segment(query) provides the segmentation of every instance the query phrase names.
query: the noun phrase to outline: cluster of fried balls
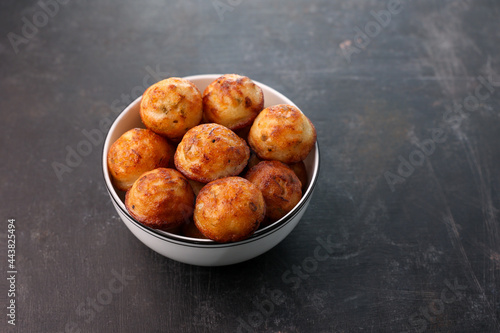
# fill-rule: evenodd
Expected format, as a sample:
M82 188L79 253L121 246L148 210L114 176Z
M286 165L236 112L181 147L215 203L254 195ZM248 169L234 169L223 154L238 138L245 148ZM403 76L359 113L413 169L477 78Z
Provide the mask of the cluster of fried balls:
M247 77L235 74L225 74L209 84L202 94L193 83L185 79L172 77L153 84L143 94L140 106L140 117L146 128L135 128L128 131L112 144L107 156L108 168L114 185L118 190L126 191L125 206L132 217L146 226L195 238L207 238L222 243L239 241L247 238L258 229L282 218L299 202L307 185L307 173L303 161L313 148L316 141L316 131L310 120L295 106L282 104L264 108L264 97L262 89Z

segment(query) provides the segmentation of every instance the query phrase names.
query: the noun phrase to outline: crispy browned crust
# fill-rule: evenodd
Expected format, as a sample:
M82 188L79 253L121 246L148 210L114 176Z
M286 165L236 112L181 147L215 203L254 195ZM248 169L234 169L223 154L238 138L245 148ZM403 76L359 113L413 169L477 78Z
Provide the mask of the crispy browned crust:
M173 160L174 150L172 145L164 138L147 129L134 128L125 133L116 141L111 146L107 156L108 167L114 186L120 190L125 191L129 189L133 184L143 173L159 167L167 167Z
M194 215L194 221L198 229L207 237L217 242L223 243L239 241L248 238L259 226L265 216L266 208L264 199L261 192L255 185L243 178L239 177L228 177L208 183L200 192L197 198Z
M241 128L251 124L255 118L263 108L264 104L264 96L261 88L255 84L252 80L245 76L234 74L227 74L218 78L209 85L208 85L203 94L203 106L204 116L207 121L221 124L233 130Z
M312 123L299 109L291 105L281 104L266 108L256 118L250 130L248 137L248 142L252 149L257 153L258 157L264 160L277 160L286 163L296 163L306 158L309 153L313 148L316 141L316 130Z
M225 177L238 175L243 170L247 163L250 155L250 149L244 140L239 137L232 131L221 125L211 123L196 126L187 132L178 146L174 156L175 167L188 178L203 183L207 183L213 180Z
M308 185L308 179L307 170L303 161L287 165L292 169L299 179L302 185L302 189L301 187L303 194L306 190Z
M148 128L175 141L177 141L191 128L199 124L202 118L202 97L198 88L191 82L185 79L172 77L158 82L149 87L144 93L140 105L140 115L143 122Z
M249 170L245 178L254 184L263 194L266 205L266 216L273 221L280 219L293 209L300 200L302 196L301 183L295 173L286 165L278 161L262 161Z
M168 230L188 222L193 213L194 207L194 194L192 189L188 182L181 173L173 169L165 168L158 168L142 175L134 184L130 190L126 192L125 203L126 207L131 216L146 226L157 229Z

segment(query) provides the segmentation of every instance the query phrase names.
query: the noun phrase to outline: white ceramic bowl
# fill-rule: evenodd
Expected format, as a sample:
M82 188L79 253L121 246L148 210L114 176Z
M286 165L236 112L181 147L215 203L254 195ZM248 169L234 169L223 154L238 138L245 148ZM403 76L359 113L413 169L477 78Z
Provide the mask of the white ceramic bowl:
M308 173L309 183L308 187L299 203L286 216L272 224L255 232L250 238L239 242L220 244L210 240L190 238L146 227L131 217L124 205L124 193L116 190L112 184L107 165L107 154L112 143L128 130L136 127L144 128L140 118L139 110L141 97L139 97L128 106L114 121L106 137L102 157L102 167L106 186L112 202L121 219L131 232L146 245L160 254L177 261L193 265L208 266L217 266L233 264L248 260L266 252L283 240L295 227L303 215L311 199L319 175L319 149L317 143L309 155L304 161ZM261 83L253 81L262 88L264 95L265 107L278 104L288 104L295 105L291 100L275 90ZM221 75L215 74L184 77L192 82L203 92L205 87Z

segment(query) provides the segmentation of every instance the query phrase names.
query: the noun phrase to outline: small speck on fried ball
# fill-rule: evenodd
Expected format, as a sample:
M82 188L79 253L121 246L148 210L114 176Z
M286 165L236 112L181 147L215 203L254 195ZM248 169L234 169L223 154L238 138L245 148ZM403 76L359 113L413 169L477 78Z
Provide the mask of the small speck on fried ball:
M108 167L114 186L120 190L125 191L129 189L133 184L143 173L159 167L166 167L173 161L174 149L166 139L147 129L134 128L126 132L117 140L113 143L108 152L107 159Z
M177 147L174 158L175 165L177 169L188 178L199 182L206 183L220 178L238 175L245 167L248 161L250 154L250 150L245 141L230 130L223 126L218 124L211 123L196 126L187 132Z
M295 173L286 165L277 161L262 161L249 170L245 178L254 184L263 194L266 205L266 216L275 221L281 218L291 211L300 200L302 196L301 183Z
M159 229L167 231L188 222L193 213L194 207L194 193L186 178L176 170L168 168L158 168L144 174L137 180L126 194L125 203L127 209L131 216L144 225L155 229Z
M155 132L175 141L179 141L186 132L191 128L199 124L202 118L203 112L201 91L189 80L173 77L158 82L149 87L144 93L140 105L140 116L145 126Z
M200 191L196 201L194 216L194 221L198 229L207 237L217 242L223 243L239 241L247 238L253 234L258 228L265 216L266 207L264 199L262 194L257 187L247 180L240 177L227 177L209 183Z
M304 160L313 148L316 141L316 131L311 121L295 106L283 104L268 107L261 112L255 120L250 130L248 137L248 142L251 148L257 153L258 157L264 160L277 160L287 164L294 163Z
M251 124L258 114L262 111L264 104L264 96L261 88L258 86L248 77L235 74L225 74L214 81L204 90L203 97L203 105L204 115L207 121L221 124L233 130L241 128Z

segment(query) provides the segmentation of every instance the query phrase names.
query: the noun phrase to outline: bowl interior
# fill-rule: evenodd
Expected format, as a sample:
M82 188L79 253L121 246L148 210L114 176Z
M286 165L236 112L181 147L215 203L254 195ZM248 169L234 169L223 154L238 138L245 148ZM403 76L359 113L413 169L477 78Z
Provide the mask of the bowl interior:
M102 160L103 173L109 193L131 220L134 220L125 208L124 200L125 192L117 190L113 185L108 171L107 160L107 156L110 146L125 132L133 128L146 128L141 120L139 110L142 97L138 97L119 115L113 123L108 133L104 144ZM308 177L308 186L299 203L286 216L270 225L256 231L250 238L261 236L270 230L287 221L305 201L312 193L315 184L317 180L319 168L319 150L317 142L314 148L304 161ZM280 104L288 104L296 106L290 99L273 89L259 82L252 80L263 90L264 96L264 107ZM209 244L218 244L211 240L205 239L197 239L183 236L147 227L136 221L141 227L167 237L182 241ZM201 92L212 82L220 76L219 74L210 74L184 77L196 85Z

